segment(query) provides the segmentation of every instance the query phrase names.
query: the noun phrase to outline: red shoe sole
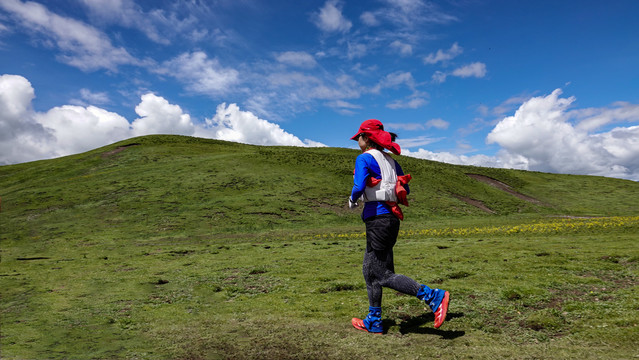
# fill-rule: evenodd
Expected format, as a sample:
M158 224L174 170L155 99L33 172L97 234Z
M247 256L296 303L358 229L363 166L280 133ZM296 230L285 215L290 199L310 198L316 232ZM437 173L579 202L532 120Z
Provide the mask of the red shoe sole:
M435 313L435 317L434 326L435 328L439 328L443 323L446 317L449 303L450 296L448 291L446 291L443 299L439 307Z
M382 332L370 332L365 326L362 319L354 318L352 318L351 322L353 326L354 327L359 330L360 330L374 334L382 335Z

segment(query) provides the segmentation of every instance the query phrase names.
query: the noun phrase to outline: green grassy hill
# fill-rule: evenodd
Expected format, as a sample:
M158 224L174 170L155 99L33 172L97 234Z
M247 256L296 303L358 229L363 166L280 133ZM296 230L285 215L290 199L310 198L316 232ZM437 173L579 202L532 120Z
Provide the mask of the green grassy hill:
M149 136L127 140L85 153L56 159L0 167L0 195L2 202L2 223L4 236L18 237L41 236L84 236L89 227L93 233L107 232L119 237L160 236L167 233L194 236L220 233L255 232L266 230L358 226L359 211L349 211L345 206L352 184L352 171L357 150L331 148L261 147L220 141L176 136ZM639 213L639 182L600 177L564 175L452 165L400 156L399 160L406 172L412 174L410 207L404 208L407 226L422 226L429 221L474 216L484 221L489 217L524 215L587 216L630 215ZM480 174L497 180L533 199L522 199L510 193L470 177L466 174Z
M416 298L385 290L383 304L384 336L371 336L351 328L350 318L366 314L369 305L360 267L365 244L360 212L347 209L346 203L352 184L352 170L358 150L325 148L263 147L177 136L151 136L132 139L81 154L50 160L0 167L0 359L285 359L456 358L495 359L570 358L574 359L636 358L639 339L639 204L639 183L616 179L458 166L405 157L399 159L405 171L412 174L410 207L404 207L406 218L394 251L397 271L429 285L449 290L452 298L446 323L439 329L432 328L433 315Z

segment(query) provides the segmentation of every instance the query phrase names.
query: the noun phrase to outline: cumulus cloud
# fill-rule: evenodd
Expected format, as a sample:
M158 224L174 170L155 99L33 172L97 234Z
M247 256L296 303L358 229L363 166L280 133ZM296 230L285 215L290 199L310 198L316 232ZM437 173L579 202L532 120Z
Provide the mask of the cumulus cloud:
M117 114L92 106L87 107L68 105L53 108L44 113L36 112L32 109L31 103L34 97L34 91L28 80L23 77L15 75L1 75L0 81L0 135L0 164L14 163L66 155L87 150L129 137L129 123L122 117Z
M527 169L541 171L613 176L639 180L639 126L618 127L606 132L593 133L591 124L598 121L597 117L601 114L607 114L611 119L616 114L624 120L639 121L639 113L636 105L626 104L617 104L617 109L599 109L594 116L588 116L589 112L568 112L569 106L575 101L575 97L561 98L562 90L557 88L550 95L532 98L521 105L514 115L505 118L499 122L487 137L487 143L498 143L502 148L500 157L511 160L515 159L516 163L504 162L507 167L523 166ZM578 114L583 116L576 119L577 126L569 121Z
M141 135L156 134L168 134L191 135L195 132L195 127L188 114L184 114L182 109L177 105L171 104L165 99L151 93L141 96L141 103L134 109L141 118L135 119L131 125L133 134L137 136Z
M337 0L328 0L320 10L312 15L312 21L319 29L325 32L348 32L352 26L352 22L343 16L340 2Z
M29 81L21 76L13 75L1 75L0 80L0 165L12 162L21 162L39 158L44 154L42 147L46 147L45 143L49 140L50 135L46 129L34 119L31 103L35 95L34 91Z
M448 152L434 152L420 148L416 151L402 150L402 155L423 159L459 165L471 165L487 167L504 167L499 158L485 155L472 155L474 156L459 155Z
M133 64L137 65L142 64L123 48L114 46L106 35L95 28L82 22L55 14L42 5L34 2L28 2L24 3L18 0L2 0L0 4L0 8L9 13L18 26L28 29L31 33L47 41L43 43L54 45L60 52L58 59L65 63L85 71L91 71L101 69L116 71L119 65Z
M36 93L31 84L26 78L16 75L1 75L0 80L0 164L16 163L57 157L85 151L136 136L155 134L175 134L190 135L262 145L324 146L312 140L302 140L284 130L278 125L259 118L248 111L242 111L234 104L218 106L215 116L204 123L196 123L178 105L172 104L160 96L150 93L143 95L135 110L139 117L131 122L118 114L93 106L64 105L52 108L45 112L34 111L31 105Z
M459 46L456 41L451 47L451 48L447 50L443 50L439 49L436 53L431 53L423 59L424 63L429 64L435 64L439 62L444 62L452 59L463 53L463 48Z
M455 164L510 168L545 172L603 176L623 178L639 181L639 125L619 126L607 131L597 132L593 131L603 125L624 122L639 122L639 105L622 102L618 102L609 107L570 110L570 106L576 101L574 97L561 98L562 90L558 88L549 95L529 98L516 110L514 115L503 118L487 136L486 141L490 144L498 144L501 148L495 156L454 154L450 152L434 152L420 148L416 151L404 150L403 155Z
M223 103L217 106L215 115L210 119L206 119L206 128L199 131L200 134L212 134L214 138L222 140L259 145L279 145L302 146L322 146L322 144L308 140L302 141L292 134L285 131L278 125L259 118L252 113L247 111L241 111L236 104L229 104Z
M48 144L49 150L53 156L61 156L80 152L125 139L130 136L128 120L117 114L94 106L87 107L70 105L55 107L44 113L34 113L34 119L46 129L50 135Z

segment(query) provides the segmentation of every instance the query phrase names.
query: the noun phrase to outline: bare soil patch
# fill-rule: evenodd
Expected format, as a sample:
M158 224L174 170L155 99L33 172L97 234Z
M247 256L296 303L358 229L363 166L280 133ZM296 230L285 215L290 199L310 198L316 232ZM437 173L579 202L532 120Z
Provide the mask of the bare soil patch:
M139 143L130 143L132 144L128 144L121 146L120 146L110 151L103 153L101 157L106 158L116 154L132 146L137 146L142 144Z
M466 175L474 179L487 184L494 187L498 189L506 192L520 199L536 204L540 205L544 205L544 203L534 198L520 193L514 190L508 185L500 181L484 175L467 173Z
M456 194L451 194L451 195L460 200L468 204L476 207L488 213L495 214L495 211L494 211L486 206L482 201L463 196Z

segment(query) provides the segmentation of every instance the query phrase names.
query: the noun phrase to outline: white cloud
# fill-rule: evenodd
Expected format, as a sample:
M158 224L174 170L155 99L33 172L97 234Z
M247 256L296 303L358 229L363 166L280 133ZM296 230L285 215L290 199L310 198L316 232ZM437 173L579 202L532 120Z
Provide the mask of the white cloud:
M193 135L195 131L195 127L188 114L184 114L182 109L177 105L171 104L165 99L150 93L142 96L140 104L134 109L140 117L131 124L132 131L135 136L153 134L168 134Z
M393 51L398 51L400 55L405 56L410 56L412 53L412 46L409 44L404 43L398 40L394 40L390 45L391 49L395 50Z
M432 79L434 83L443 83L446 81L448 74L445 73L441 71L437 71L432 75Z
M55 14L42 5L34 2L28 2L24 3L18 0L4 0L0 2L0 7L9 13L15 19L18 26L27 28L30 32L47 40L46 44L54 44L61 52L57 59L65 63L85 71L90 71L101 69L116 71L119 65L133 64L137 65L142 64L123 48L115 48L107 36L93 27L82 22Z
M166 74L174 77L185 84L188 90L207 95L217 95L226 93L231 91L233 86L239 83L239 72L235 69L223 67L216 58L210 59L202 50L190 53L184 53L171 60L164 63L162 68L156 70L162 74Z
M568 110L576 98L561 98L562 91L558 88L549 95L529 98L518 109L514 115L503 118L487 136L487 143L502 146L495 156L479 155L466 156L447 152L434 152L420 148L416 151L404 150L403 154L409 156L454 164L520 169L547 172L605 176L623 178L639 181L639 125L624 127L616 127L609 131L593 133L593 124L612 123L626 121L639 122L639 105L619 101L608 108Z
M0 136L0 164L15 163L66 155L104 145L108 143L124 139L129 136L129 123L122 117L114 113L92 106L87 107L67 105L55 107L44 113L35 112L32 108L31 103L34 97L34 91L28 80L23 77L15 75L1 75L0 80Z
M434 152L420 148L416 151L402 150L402 155L447 163L461 165L471 165L489 167L504 167L499 158L483 155L476 155L470 156L453 154L449 152Z
M449 75L455 76L463 78L472 77L483 78L487 72L485 64L480 62L476 62L471 64L460 67L456 69L451 72L447 72L437 71L432 75L432 82L440 84L445 82Z
M433 2L429 2L421 0L384 0L386 6L373 13L379 18L383 18L398 26L406 28L411 28L419 24L428 23L445 24L457 20L457 18L440 11L437 5Z
M405 139L403 138L398 138L397 142L401 147L402 149L409 148L417 147L427 145L435 142L439 140L440 139L434 139L427 136L417 136L419 137ZM406 155L406 154L403 149L403 154Z
M21 117L31 112L31 101L35 98L35 94L30 82L22 76L14 75L2 75L0 78L0 111L3 121L2 125L7 127L0 130L0 139L12 138L11 130L21 125Z
M388 130L393 130L397 129L409 131L423 130L425 129L424 124L418 123L386 123L384 127Z
M208 134L217 139L259 145L278 145L301 146L323 146L322 144L308 140L305 143L295 136L285 131L278 125L259 118L250 112L246 111L241 111L236 104L229 104L223 103L217 106L215 115L210 119L206 119L206 127L198 132L201 134Z
M352 22L343 16L340 2L337 0L328 0L320 10L312 15L312 21L319 29L325 32L348 32L352 26Z
M418 97L411 97L405 100L396 100L391 102L386 105L388 108L395 109L406 109L404 108L415 109L421 107L427 104L429 102L425 98L417 96Z
M33 160L43 156L44 152L41 148L48 142L50 136L46 129L33 118L34 113L31 104L35 96L34 91L29 81L21 76L13 75L0 75L0 164Z
M369 11L362 13L361 17L360 15L360 19L365 25L372 26L376 26L380 25L380 22L375 14Z
M353 115L357 112L353 111L356 110L363 108L362 107L361 105L354 104L341 100L337 100L329 102L326 105L332 108L337 112L344 115Z
M503 159L505 167L517 167L539 171L612 176L639 180L639 126L619 127L607 132L597 133L590 133L591 126L575 126L568 121L579 112L569 112L568 107L575 101L575 97L561 98L562 91L558 88L549 95L532 98L521 105L514 115L505 118L499 122L487 137L487 143L498 143L502 148L499 156ZM627 120L639 121L639 115L634 104L616 104L617 109L598 109L596 113L604 113L610 116L610 121ZM591 117L585 117L577 120L587 124L593 121ZM614 118L615 113L619 118Z
M426 128L431 128L433 127L438 129L443 130L447 129L450 124L446 121L442 119L436 118L438 119L432 119L426 122Z
M130 136L129 125L128 121L118 114L93 106L86 107L70 105L55 107L44 113L38 113L34 115L35 120L49 131L52 138L49 150L53 156L61 156L80 152L125 139Z
M292 86L299 87L320 84L322 81L314 76L295 71L295 72L272 73L266 76L269 84L273 86L280 87L287 87Z
M368 51L368 47L365 44L348 42L347 45L347 58L351 60L356 58L360 58L365 57Z
M259 118L247 111L240 111L236 104L218 106L216 115L204 124L196 124L178 105L172 104L162 97L149 93L142 96L139 105L134 108L139 117L131 122L118 114L93 106L85 106L65 105L52 108L45 112L34 112L31 103L35 96L35 92L29 81L22 76L14 75L0 75L0 164L6 164L23 162L62 156L85 151L136 136L152 134L175 134L190 135L262 145L322 146L324 145L311 140L302 140L283 130L278 125Z
M486 74L487 70L485 64L480 62L477 62L455 69L452 73L453 76L462 77L462 78L471 77L483 78Z
M407 72L398 71L387 75L381 79L377 85L370 90L373 93L378 94L382 89L387 88L393 88L397 87L401 85L405 85L411 89L415 88L416 83L411 73Z
M586 109L575 110L569 114L571 117L575 117L581 119L577 127L581 130L588 131L596 130L606 125L613 123L625 121L637 121L639 118L639 105L636 105L625 102L617 102L612 105L612 108Z
M281 63L293 66L304 68L314 68L317 64L315 58L311 55L305 52L299 51L288 51L276 55L276 60Z
M432 53L427 56L423 59L425 64L435 64L439 62L444 62L450 60L463 53L463 48L461 47L455 42L451 47L451 48L447 50L443 50L439 49L436 53Z
M110 102L109 95L105 92L93 92L88 89L84 88L80 90L80 96L81 100L74 101L79 105L85 105L89 104L98 105L106 104Z
M157 43L164 44L170 44L165 36L160 33L155 23L159 21L166 22L167 20L162 11L157 10L149 12L144 12L140 6L136 4L131 0L106 1L102 0L80 0L89 10L93 17L105 22L114 23L127 27L137 29L143 32L148 38Z

